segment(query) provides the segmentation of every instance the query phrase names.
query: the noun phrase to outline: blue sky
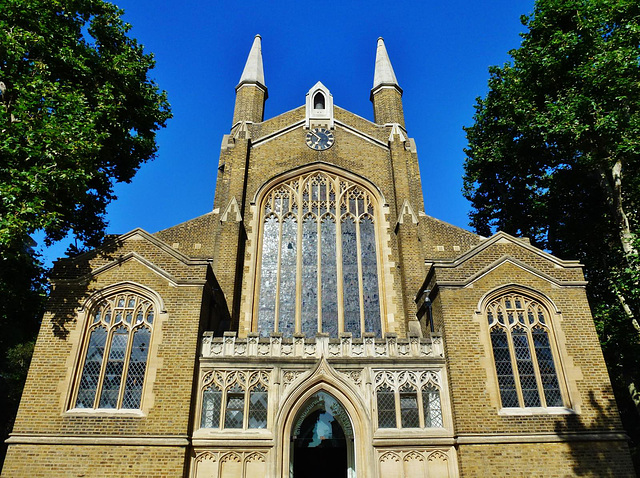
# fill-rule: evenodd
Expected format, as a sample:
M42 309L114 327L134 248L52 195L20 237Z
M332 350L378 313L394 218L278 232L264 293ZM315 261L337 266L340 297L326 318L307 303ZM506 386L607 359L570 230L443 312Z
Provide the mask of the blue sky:
M369 97L373 80L376 40L382 35L402 90L407 131L417 142L427 215L467 228L469 204L461 195L465 137L462 126L471 125L475 98L487 94L488 66L507 62L509 50L520 46L521 15L531 13L534 0L379 1L304 2L296 1L222 1L180 2L161 0L116 0L132 27L130 34L155 55L157 66L150 74L167 93L175 116L158 135L159 153L155 160L143 165L131 183L116 186L117 200L108 207L108 233L124 233L138 226L152 233L211 211L221 137L230 130L237 84L255 34L261 34L266 87L270 96L265 105L265 119L302 105L308 89L320 80L332 92L335 104L373 121L373 112ZM63 254L65 246L60 245L44 252L47 262Z

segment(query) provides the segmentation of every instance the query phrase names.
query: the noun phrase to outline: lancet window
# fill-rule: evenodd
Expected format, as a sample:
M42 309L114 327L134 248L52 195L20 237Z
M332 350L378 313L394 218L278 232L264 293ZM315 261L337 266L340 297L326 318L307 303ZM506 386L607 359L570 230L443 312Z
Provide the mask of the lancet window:
M375 375L378 428L437 428L443 426L442 410L440 400L439 377L437 373L432 371L378 371Z
M117 409L136 409L140 408L155 314L153 303L146 298L134 293L119 293L104 299L91 309L89 316L90 323L85 336L85 345L82 370L74 403L75 408Z
M507 408L538 407L559 407L564 406L553 349L553 338L548 310L539 302L523 294L510 293L501 296L489 303L486 310L502 407Z
M311 337L320 332L336 338L340 332L352 332L354 336L361 336L364 331L381 335L381 310L378 271L379 266L377 241L376 200L368 190L344 178L324 172L315 172L297 177L275 187L267 194L262 203L260 270L257 303L257 329L262 336L267 336L272 332L279 332L286 336L299 332Z
M207 373L203 378L201 424L201 428L250 429L266 428L268 411L268 373L264 371L223 371L218 370Z

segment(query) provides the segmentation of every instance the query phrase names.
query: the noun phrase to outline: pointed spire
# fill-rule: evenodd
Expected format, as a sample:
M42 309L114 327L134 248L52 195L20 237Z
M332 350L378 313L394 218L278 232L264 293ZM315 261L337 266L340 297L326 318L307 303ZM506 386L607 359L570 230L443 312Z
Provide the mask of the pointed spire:
M237 125L239 121L252 122L262 122L264 113L264 103L268 95L267 89L264 83L264 76L261 45L261 35L256 35L239 82L235 89L236 93L236 102L234 110L233 125Z
M264 74L261 47L261 37L258 33L255 38L239 82L238 86L248 83L251 84L258 84L264 87Z
M378 37L377 46L373 87L373 90L380 86L394 86L400 89L392 66L382 37Z
M377 43L377 47L374 78L373 86L370 97L374 107L374 121L379 124L397 123L404 129L404 118L402 102L402 90L398 84L396 77L387 53L383 38L379 37Z

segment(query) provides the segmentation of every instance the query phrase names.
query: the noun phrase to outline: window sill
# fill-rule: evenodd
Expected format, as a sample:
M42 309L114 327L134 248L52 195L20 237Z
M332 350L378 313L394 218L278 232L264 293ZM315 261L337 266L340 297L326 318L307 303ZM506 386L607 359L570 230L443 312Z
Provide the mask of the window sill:
M78 408L75 408L65 411L64 415L71 416L94 417L139 417L141 418L147 416L141 410L137 409L98 409Z
M399 437L418 434L423 435L437 436L448 435L451 433L445 427L431 427L427 428L413 427L408 427L406 428L378 428L374 433L374 437L382 438L393 437Z
M577 414L574 410L563 407L550 407L546 408L540 407L529 407L525 408L517 407L511 408L503 408L498 411L498 415L505 416L551 415L573 415Z
M250 428L246 429L236 428L228 428L224 429L214 428L200 428L194 431L193 436L195 438L216 438L233 436L234 437L243 437L270 438L274 437L272 433L268 428Z

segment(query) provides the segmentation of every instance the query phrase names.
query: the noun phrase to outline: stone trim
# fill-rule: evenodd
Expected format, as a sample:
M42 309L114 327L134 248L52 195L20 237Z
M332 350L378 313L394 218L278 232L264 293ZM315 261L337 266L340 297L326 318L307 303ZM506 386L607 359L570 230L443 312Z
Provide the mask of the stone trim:
M267 338L260 338L257 333L253 332L248 333L247 337L237 337L235 332L225 332L223 337L213 337L213 332L205 332L202 338L202 344L201 353L203 358L240 357L290 357L313 358L327 357L328 359L341 357L358 358L391 358L400 359L405 358L428 357L441 358L445 356L441 337L435 334L430 338L422 338L412 335L407 339L398 339L396 334L387 334L384 339L377 339L372 335L365 334L363 339L352 338L351 333L342 333L340 339L331 339L327 336L320 336L308 338L300 334L295 334L293 338L283 338L281 334L273 333Z
M559 287L586 287L588 281L582 281L560 280L540 271L529 265L509 255L505 255L488 266L465 279L460 281L438 281L439 287L465 287L470 285L504 264L509 263L524 270L539 278L549 282ZM445 268L449 266L442 266L438 264L432 270L439 267Z
M584 266L577 260L564 260L560 259L555 256L527 243L504 232L500 231L486 239L476 246L472 248L464 254L453 260L447 261L426 261L427 265L432 263L438 267L456 267L465 262L485 249L496 243L511 243L519 246L533 253L546 259L563 268L580 268Z
M10 444L43 444L66 445L114 445L129 446L133 445L146 446L178 446L185 447L189 445L190 441L186 435L158 436L150 436L146 435L134 436L125 436L109 435L93 436L89 435L79 436L43 435L19 434L13 434L4 442Z
M500 443L540 443L567 442L608 441L627 441L628 437L624 432L618 431L605 431L594 433L564 433L560 434L554 433L539 433L512 435L486 434L459 434L456 439L456 444L490 444L492 445Z

